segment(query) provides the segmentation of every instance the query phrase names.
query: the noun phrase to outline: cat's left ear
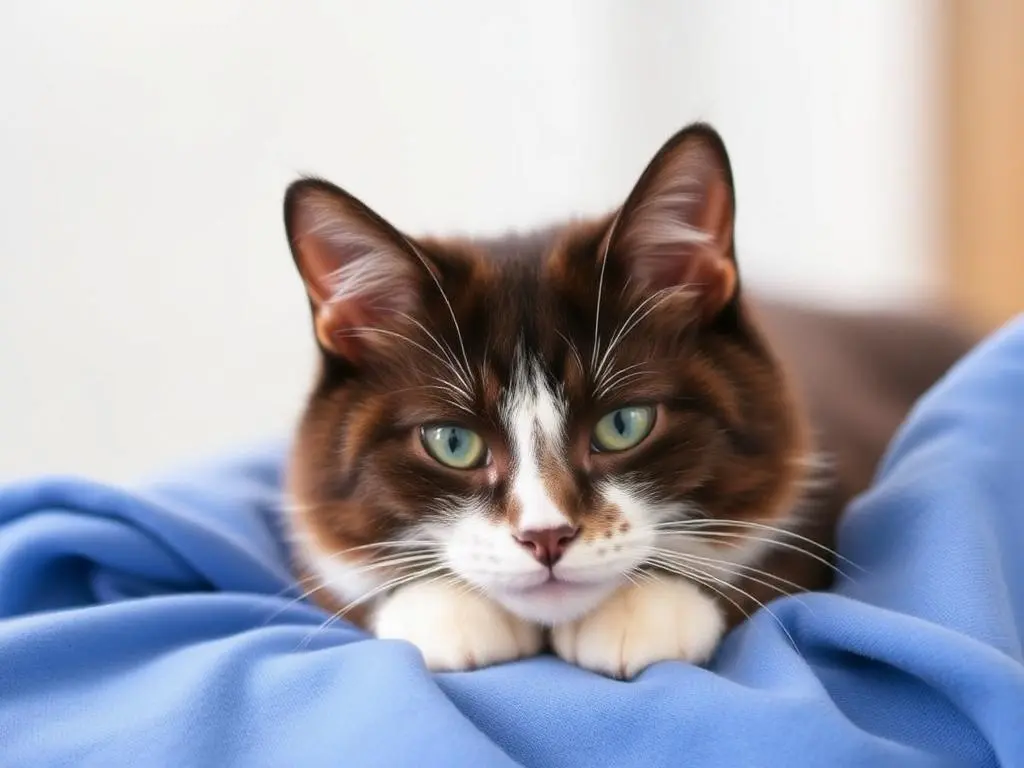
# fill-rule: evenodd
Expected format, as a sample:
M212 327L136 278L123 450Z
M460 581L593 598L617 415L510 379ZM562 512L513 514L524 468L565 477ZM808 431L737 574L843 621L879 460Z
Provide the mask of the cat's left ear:
M618 261L633 286L645 293L678 287L695 293L703 315L712 318L735 299L738 289L738 277L733 248L734 218L734 200L730 165L723 141L713 129L702 123L685 128L666 142L647 167L616 217L606 236L607 257Z

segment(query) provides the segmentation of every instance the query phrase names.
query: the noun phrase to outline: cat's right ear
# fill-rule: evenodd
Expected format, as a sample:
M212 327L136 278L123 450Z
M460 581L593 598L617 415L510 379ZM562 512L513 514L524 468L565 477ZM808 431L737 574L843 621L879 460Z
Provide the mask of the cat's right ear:
M419 310L424 282L435 268L412 242L356 198L328 182L317 179L303 179L291 184L285 196L284 211L287 234L296 266L305 284L312 308L316 336L320 344L328 353L356 361L366 346L382 339L382 330Z

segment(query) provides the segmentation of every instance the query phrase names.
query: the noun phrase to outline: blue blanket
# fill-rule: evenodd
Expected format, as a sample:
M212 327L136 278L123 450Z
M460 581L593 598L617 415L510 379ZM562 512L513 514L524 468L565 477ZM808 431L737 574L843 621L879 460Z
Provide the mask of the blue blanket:
M0 492L0 766L422 766L794 766L1024 765L1024 557L1024 319L983 345L921 403L888 454L875 487L851 507L841 528L840 551L862 567L828 593L778 600L730 634L709 670L674 662L655 665L631 683L611 681L545 657L470 673L430 675L412 646L375 640L345 624L324 625L325 613L291 597L294 592L280 533L281 446L206 465L132 492L72 479L47 479L7 487Z

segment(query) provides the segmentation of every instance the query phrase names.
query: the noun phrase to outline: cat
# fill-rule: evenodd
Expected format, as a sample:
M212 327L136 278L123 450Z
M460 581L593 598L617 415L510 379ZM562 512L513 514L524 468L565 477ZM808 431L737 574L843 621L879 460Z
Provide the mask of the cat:
M832 552L836 516L850 498L867 486L883 447L911 404L968 346L954 335L913 320L877 318L859 333L839 316L753 302L742 289L734 250L734 181L725 145L715 129L698 122L674 134L654 156L621 207L606 216L498 239L411 239L344 190L318 178L300 178L285 193L285 225L294 260L307 291L321 368L298 428L288 472L289 514L297 565L321 606L384 637L415 643L432 671L466 670L532 656L548 648L571 664L626 680L657 661L708 662L726 631L773 596L827 586L837 564ZM886 391L868 353L834 354L901 336L906 344L891 354L891 371L907 370L906 349L917 348L916 374ZM858 411L841 392L877 395ZM837 387L821 372L830 365L843 371ZM834 458L822 486L822 451Z

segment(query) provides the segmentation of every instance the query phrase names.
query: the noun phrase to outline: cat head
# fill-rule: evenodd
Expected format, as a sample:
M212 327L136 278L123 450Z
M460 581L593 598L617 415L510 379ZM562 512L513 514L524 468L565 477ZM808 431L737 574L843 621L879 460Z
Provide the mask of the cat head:
M412 239L346 192L322 180L300 179L286 192L285 220L295 262L307 289L322 366L296 437L290 476L294 528L302 562L338 606L354 609L410 579L448 579L481 591L525 619L552 625L572 619L594 607L616 586L648 569L690 574L695 557L720 563L722 579L757 550L756 538L711 525L717 521L776 521L789 513L801 475L804 435L784 377L749 315L740 290L733 240L734 198L731 170L723 143L710 127L694 124L675 135L658 151L621 207L604 218L496 240Z

